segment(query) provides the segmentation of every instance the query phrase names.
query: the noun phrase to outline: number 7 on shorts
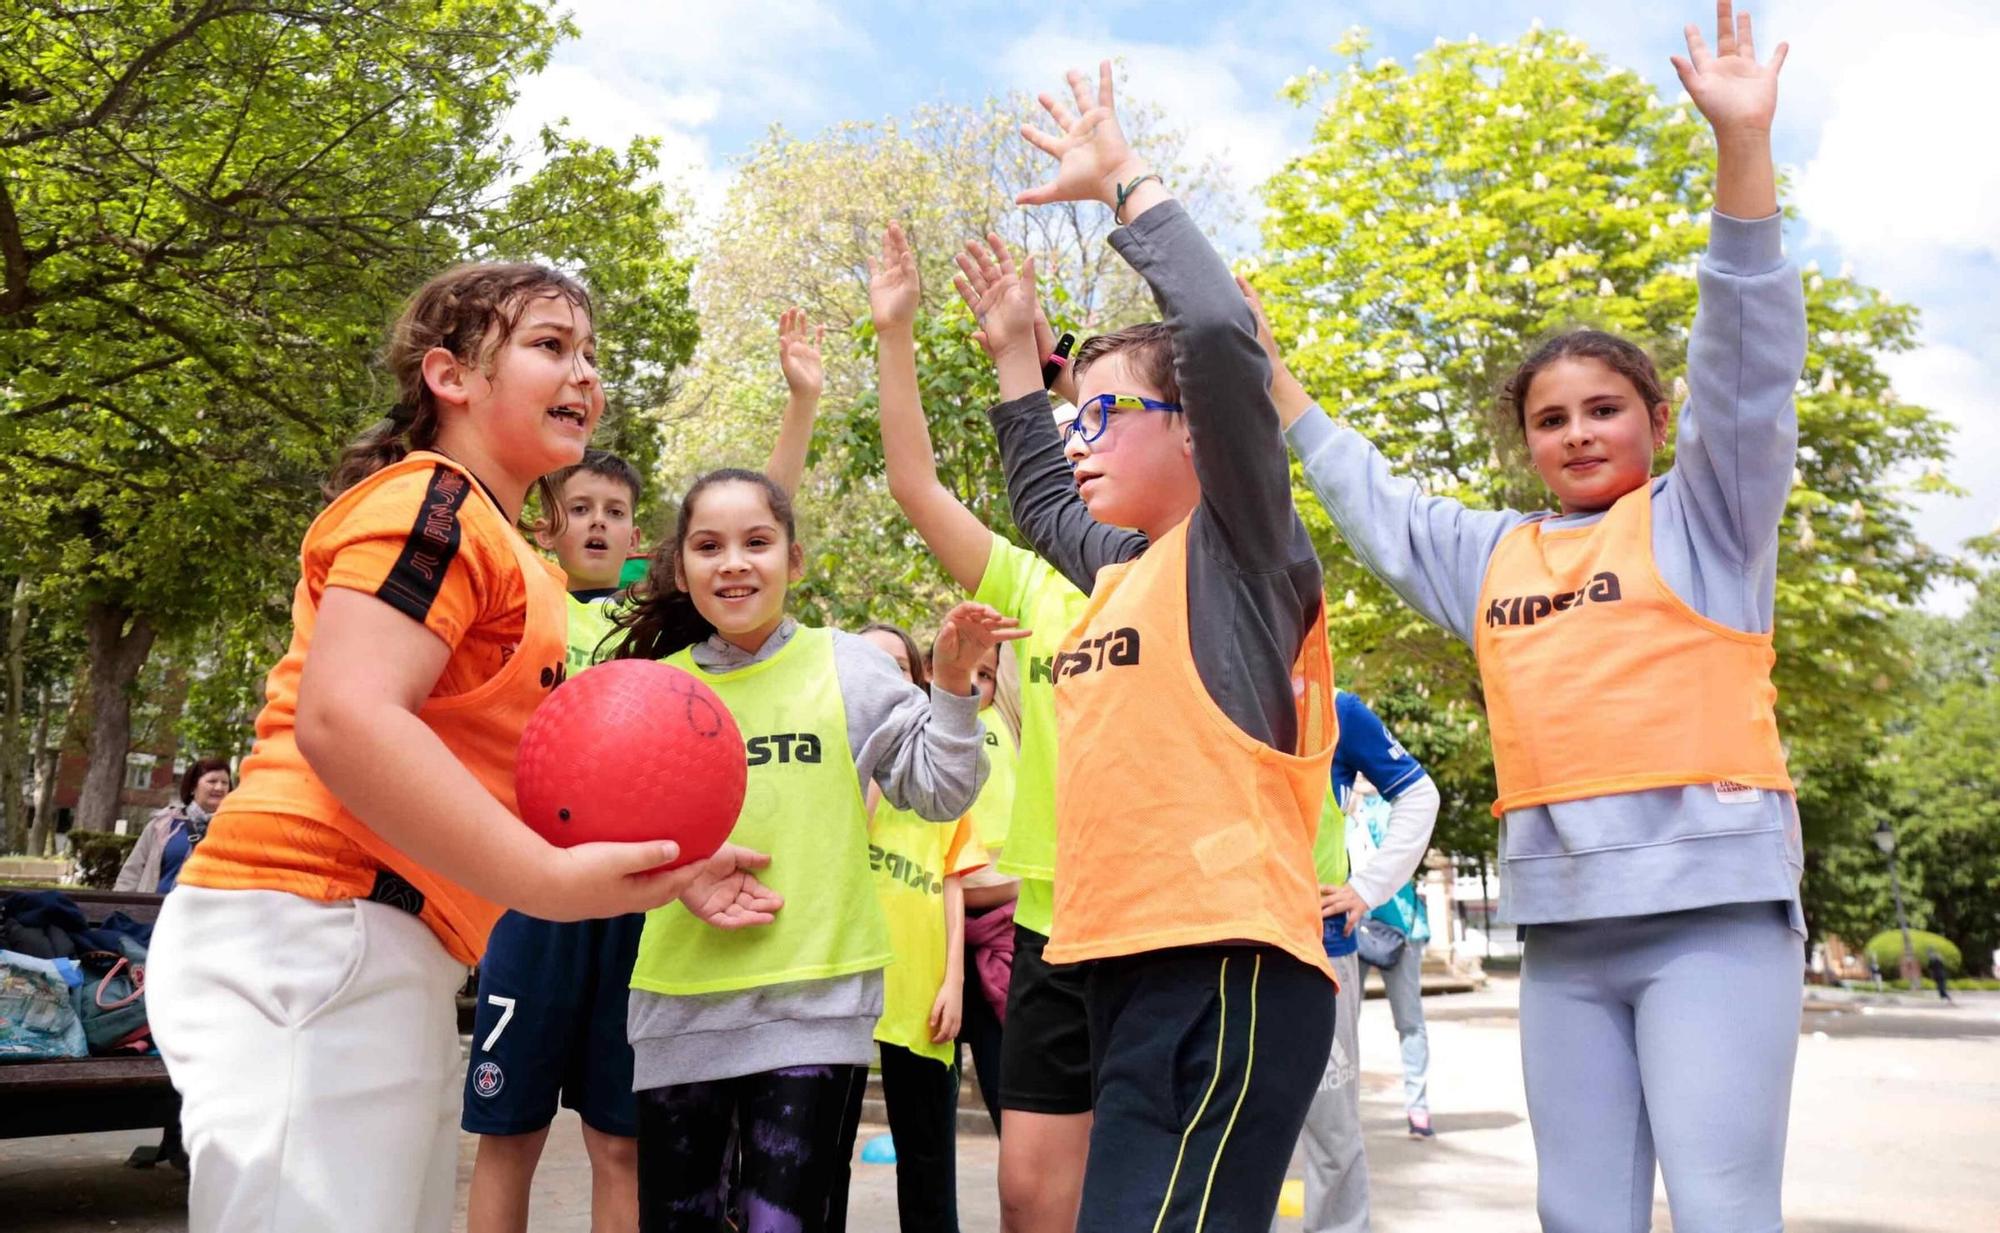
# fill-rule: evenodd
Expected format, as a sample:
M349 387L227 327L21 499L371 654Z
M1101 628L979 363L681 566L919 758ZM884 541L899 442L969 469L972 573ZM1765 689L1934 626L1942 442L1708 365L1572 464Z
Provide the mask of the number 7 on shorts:
M502 1009L502 1014L490 1033L485 1038L480 1047L483 1052L491 1052L514 1014L517 999L513 997L505 997L497 995L488 995L486 999L489 1003L498 1006Z

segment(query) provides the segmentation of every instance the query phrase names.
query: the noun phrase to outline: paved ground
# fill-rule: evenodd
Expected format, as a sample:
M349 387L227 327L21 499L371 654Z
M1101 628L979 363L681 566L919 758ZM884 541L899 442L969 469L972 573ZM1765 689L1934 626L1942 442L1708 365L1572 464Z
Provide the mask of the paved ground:
M1941 1010L1933 1000L1818 999L1807 1014L1796 1078L1787 1174L1787 1228L1793 1233L1919 1233L2000 1229L2000 995L1961 995L1958 1007ZM1476 1229L1483 1233L1528 1233L1535 1229L1533 1157L1519 1077L1514 982L1502 979L1483 993L1429 997L1436 1141L1422 1144L1404 1138L1393 1029L1383 1002L1368 1002L1362 1023L1363 1091L1378 1233ZM61 1233L105 1229L149 1233L183 1230L184 1180L170 1171L133 1172L120 1163L147 1136L127 1134L0 1142L0 1226L21 1233ZM533 1228L557 1233L587 1230L587 1175L580 1145L567 1124L559 1126L539 1177ZM959 1146L962 1223L966 1233L996 1231L995 1139L965 1135ZM895 1229L892 1168L857 1164L850 1227L861 1233ZM1662 1196L1655 1227L1672 1228ZM461 1185L470 1169L470 1143L461 1161Z

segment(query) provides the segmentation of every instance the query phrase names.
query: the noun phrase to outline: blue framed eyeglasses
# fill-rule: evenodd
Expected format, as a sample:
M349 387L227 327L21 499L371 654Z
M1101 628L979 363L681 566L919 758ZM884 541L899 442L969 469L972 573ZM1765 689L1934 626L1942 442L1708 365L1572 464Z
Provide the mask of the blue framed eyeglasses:
M1070 434L1078 435L1085 444L1093 443L1103 436L1114 412L1123 411L1143 411L1177 413L1184 411L1181 404L1155 400L1133 395L1105 393L1086 401L1065 430L1065 442Z

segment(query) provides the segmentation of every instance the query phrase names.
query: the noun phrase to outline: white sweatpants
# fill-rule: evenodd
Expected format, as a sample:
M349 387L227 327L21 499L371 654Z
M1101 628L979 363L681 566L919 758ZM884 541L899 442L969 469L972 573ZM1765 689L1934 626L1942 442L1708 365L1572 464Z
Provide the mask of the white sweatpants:
M182 1125L192 1171L189 1199L191 1233L440 1233L449 1229L454 1205L461 1065L453 995L466 973L418 918L383 904L354 901L320 903L285 893L181 886L168 896L156 925L147 973L149 1018L172 1079L183 1098Z

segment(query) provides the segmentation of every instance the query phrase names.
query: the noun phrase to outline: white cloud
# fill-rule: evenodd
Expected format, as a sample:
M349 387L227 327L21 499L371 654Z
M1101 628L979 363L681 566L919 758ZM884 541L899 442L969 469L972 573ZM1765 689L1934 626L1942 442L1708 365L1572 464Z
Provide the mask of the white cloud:
M869 41L847 23L830 0L766 0L733 8L725 19L705 6L625 0L573 0L570 8L580 36L559 46L547 71L523 82L505 131L529 150L541 126L567 118L572 135L620 148L639 135L661 139L662 178L690 194L698 216L713 216L731 180L708 135L719 119L753 117L759 124L778 116L812 110L824 101L786 48L821 59L865 53Z
M1808 110L1823 116L1818 147L1797 179L1796 199L1814 234L1897 280L1921 285L1940 274L1939 263L1968 253L2000 257L2000 159L1981 132L2000 107L2000 8L1939 4L1919 27L1883 21L1880 0L1844 1L1797 10L1799 54L1788 63L1784 85Z
M1918 351L1886 358L1883 365L1900 399L1934 410L1956 425L1952 461L1946 470L1947 477L1969 493L1962 497L1937 495L1918 497L1913 521L1919 539L1939 550L1953 551L1968 537L2000 531L2000 488L1993 476L2000 459L2000 415L1995 415L1996 375L1988 358L1949 344L1931 343ZM1963 594L1948 592L1932 597L1933 605L1954 609L1962 604Z

